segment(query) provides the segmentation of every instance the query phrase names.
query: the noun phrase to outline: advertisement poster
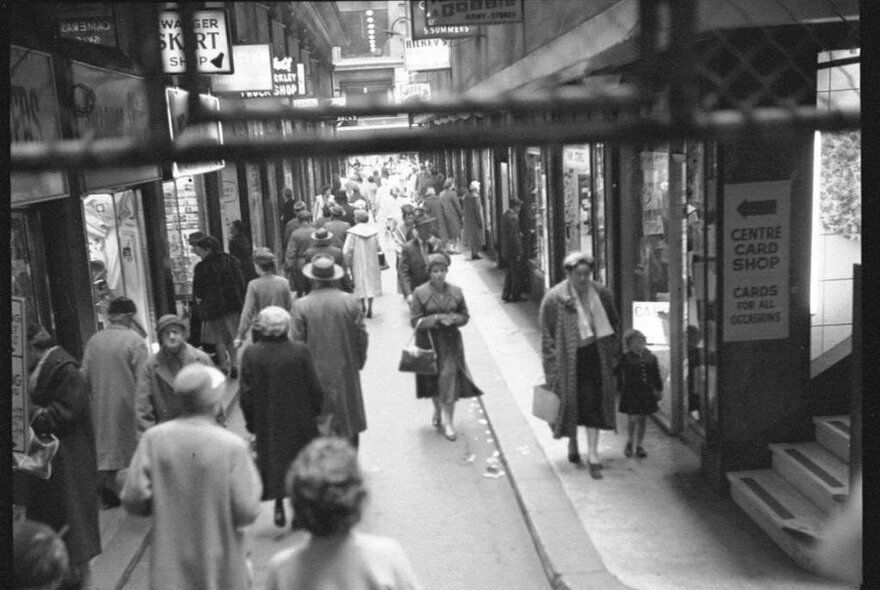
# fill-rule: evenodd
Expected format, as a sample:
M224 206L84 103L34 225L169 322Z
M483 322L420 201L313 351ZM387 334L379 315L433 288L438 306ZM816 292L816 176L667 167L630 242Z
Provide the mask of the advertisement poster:
M524 16L523 0L424 0L428 26L502 24L523 22Z

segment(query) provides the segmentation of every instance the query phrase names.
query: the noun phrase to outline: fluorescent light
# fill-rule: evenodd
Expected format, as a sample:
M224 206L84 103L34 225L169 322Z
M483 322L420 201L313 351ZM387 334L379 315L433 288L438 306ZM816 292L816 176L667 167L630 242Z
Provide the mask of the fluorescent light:
M374 11L370 9L369 9L364 13L368 16L372 16L374 13Z
M374 22L374 18L372 16L368 16L366 20L368 23L372 23Z

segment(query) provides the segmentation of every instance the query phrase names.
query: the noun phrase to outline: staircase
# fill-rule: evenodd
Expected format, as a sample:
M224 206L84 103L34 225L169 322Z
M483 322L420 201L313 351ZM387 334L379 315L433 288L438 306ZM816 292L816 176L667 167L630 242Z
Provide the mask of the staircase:
M850 416L845 416L813 417L816 433L816 442L778 443L769 445L772 452L772 468L768 469L731 472L727 473L733 499L777 544L803 568L821 575L815 553L829 519L841 510L849 494Z

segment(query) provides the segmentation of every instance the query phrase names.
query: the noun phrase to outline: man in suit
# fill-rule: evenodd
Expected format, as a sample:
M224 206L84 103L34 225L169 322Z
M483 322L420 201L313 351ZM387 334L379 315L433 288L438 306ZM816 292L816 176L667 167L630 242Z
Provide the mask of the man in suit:
M290 284L291 291L295 291L300 297L309 292L310 288L309 282L302 273L302 269L306 262L305 253L311 246L311 235L315 229L311 223L311 215L307 209L301 209L298 213L298 218L300 222L300 226L292 232L287 243L284 265Z
M332 216L331 221L326 222L323 227L329 233L333 235L329 244L342 250L347 230L352 226L343 219L345 212L343 208L338 204L332 206L330 210Z
M522 202L515 198L510 198L509 208L503 215L501 226L501 254L507 263L507 270L501 299L505 302L513 302L522 301L527 298L522 295L525 288L525 262L519 216Z
M401 283L407 302L411 301L413 290L430 279L427 265L427 255L437 252L442 252L442 241L432 234L435 219L427 215L423 209L416 209L414 223L417 236L404 244L400 254L400 265L399 270L401 277Z

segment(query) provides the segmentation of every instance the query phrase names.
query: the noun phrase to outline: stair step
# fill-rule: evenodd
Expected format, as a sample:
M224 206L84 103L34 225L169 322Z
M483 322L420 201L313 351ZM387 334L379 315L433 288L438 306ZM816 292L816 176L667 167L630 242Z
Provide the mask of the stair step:
M778 443L769 445L773 455L773 469L791 485L825 512L831 514L836 514L849 494L848 476L848 465L817 442L805 442L803 443Z
M732 472L726 473L731 485L731 495L734 500L773 540L776 544L799 564L809 571L816 572L818 567L816 562L815 551L825 524L826 518L823 511L771 469Z
M814 417L813 420L816 430L816 442L825 447L848 465L850 458L850 417L847 415L829 416Z

